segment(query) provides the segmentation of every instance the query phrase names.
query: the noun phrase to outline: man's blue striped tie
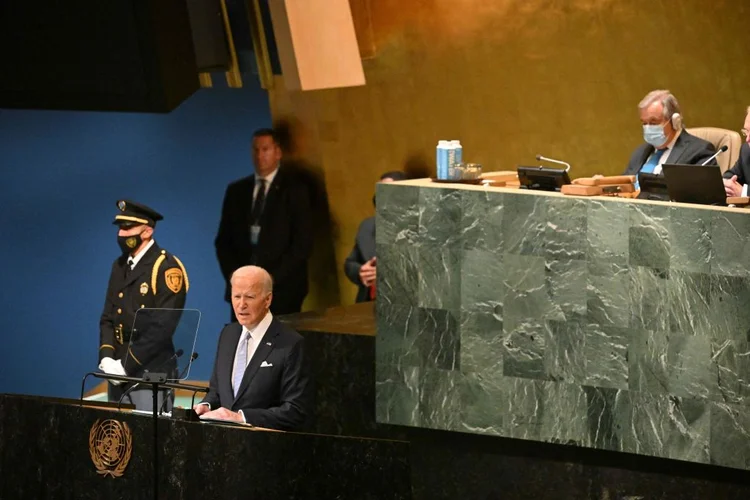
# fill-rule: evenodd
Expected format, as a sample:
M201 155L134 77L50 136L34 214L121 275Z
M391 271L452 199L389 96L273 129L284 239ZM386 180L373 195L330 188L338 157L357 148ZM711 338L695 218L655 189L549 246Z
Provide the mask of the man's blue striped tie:
M658 164L660 159L667 150L667 148L654 150L654 152L640 170L639 173L643 173L652 174ZM638 179L636 179L636 183L635 187L638 191L640 188Z
M660 159L666 151L668 149L664 148L664 149L655 150L653 154L649 157L648 161L644 164L640 171L640 172L645 173L653 173Z
M234 366L233 385L233 390L235 398L236 398L242 381L247 364L247 349L249 333L243 332L239 344Z

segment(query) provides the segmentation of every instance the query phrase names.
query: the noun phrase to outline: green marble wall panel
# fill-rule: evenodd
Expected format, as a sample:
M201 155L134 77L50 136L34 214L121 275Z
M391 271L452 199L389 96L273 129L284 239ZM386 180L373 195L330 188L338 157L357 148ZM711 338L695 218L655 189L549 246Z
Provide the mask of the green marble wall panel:
M750 213L611 199L566 198L525 192L470 190L459 187L392 183L378 186L377 233L378 275L376 385L377 420L383 423L528 439L750 469Z

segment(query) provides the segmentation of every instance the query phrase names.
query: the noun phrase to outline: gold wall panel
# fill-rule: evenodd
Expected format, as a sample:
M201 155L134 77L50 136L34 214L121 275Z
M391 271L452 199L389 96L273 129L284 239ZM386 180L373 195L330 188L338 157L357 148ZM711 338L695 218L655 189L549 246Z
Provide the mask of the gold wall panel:
M636 105L649 90L662 87L673 91L681 103L686 125L740 129L750 97L750 66L746 58L750 20L750 2L743 0L351 0L367 83L365 87L305 92L286 92L279 80L270 94L274 118L291 114L306 124L312 146L306 154L312 162L322 167L337 229L334 242L342 303L352 303L356 289L343 277L342 267L361 219L374 213L371 200L375 182L382 172L425 162L434 169L434 149L438 139L461 139L465 160L482 163L486 170L514 169L517 164L535 164L535 154L564 159L573 165L573 178L599 173L616 174L624 170L630 154L642 141Z

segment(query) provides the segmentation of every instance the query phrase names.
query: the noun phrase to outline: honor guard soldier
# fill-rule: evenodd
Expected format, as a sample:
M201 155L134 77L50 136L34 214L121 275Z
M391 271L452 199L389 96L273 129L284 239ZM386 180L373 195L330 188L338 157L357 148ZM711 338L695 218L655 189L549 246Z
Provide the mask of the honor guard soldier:
M177 363L172 337L185 304L189 283L185 267L179 259L158 246L153 237L157 221L162 220L162 215L147 206L127 200L119 200L116 205L119 210L112 223L119 226L117 241L122 253L113 263L100 324L99 368L106 373L139 377L146 371L165 372L171 377L176 377ZM136 409L151 411L153 407L152 390L147 386L137 386L111 381L108 390L109 401L135 404ZM168 390L159 391L158 406L170 411L173 398ZM137 331L133 331L135 322Z

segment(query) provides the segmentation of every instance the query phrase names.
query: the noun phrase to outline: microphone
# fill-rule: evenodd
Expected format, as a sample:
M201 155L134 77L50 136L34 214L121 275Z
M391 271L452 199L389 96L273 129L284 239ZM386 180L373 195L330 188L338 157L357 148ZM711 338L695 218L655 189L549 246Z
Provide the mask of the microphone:
M187 365L179 375L177 380L182 380L191 366L192 362L196 360L199 356L198 352L193 352L193 353ZM165 410L166 404L169 399L168 395L163 400L162 404L159 410L160 416ZM172 388L168 390L174 394L176 389Z
M117 403L117 409L119 410L122 403L125 397L138 387L142 383L138 382L133 385L123 392ZM162 368L168 363L182 356L185 352L181 349L178 349L175 353L157 367L157 370ZM149 370L144 370L145 374L149 372Z
M570 170L571 166L569 163L562 161L549 158L545 157L541 155L536 155L536 159L540 161L545 161L562 165L566 166L565 172L567 172Z
M198 352L193 352L193 353L187 365L179 375L177 380L180 380L185 376L191 365L191 363L197 359L199 355Z
M728 150L728 145L725 144L713 155L700 165L704 166L717 157Z

